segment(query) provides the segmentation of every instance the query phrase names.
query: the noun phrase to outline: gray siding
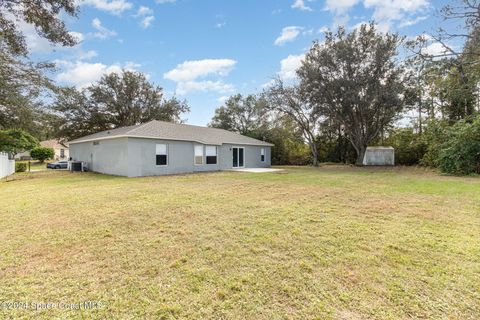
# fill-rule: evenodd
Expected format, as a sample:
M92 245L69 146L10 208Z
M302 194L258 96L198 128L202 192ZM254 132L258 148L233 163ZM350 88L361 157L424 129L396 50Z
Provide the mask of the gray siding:
M217 147L217 165L206 165L204 144L204 165L194 165L194 147L197 143L186 141L180 141L134 138L118 138L118 139L99 140L99 145L93 145L93 142L76 143L70 145L71 157L75 160L84 161L88 163L90 170L101 173L133 177L198 172L232 169L233 156L232 151L233 147L243 147L245 151L245 168L270 167L271 163L271 148L258 146L225 144ZM156 166L156 144L168 144L168 166ZM265 162L261 162L261 148L265 148Z
M221 151L221 155L220 164L221 170L225 170L232 169L233 161L233 153L232 149L235 147L243 147L245 155L245 168L266 168L271 166L271 147L254 146L246 145L237 145L225 144L220 147ZM265 162L261 162L261 149L265 147Z
M98 145L94 145L93 142L87 142L75 144L72 144L70 148L70 156L75 161L83 161L88 163L88 167L91 171L113 175L120 175L124 176L128 175L128 142L127 138L117 138L119 139L100 140Z

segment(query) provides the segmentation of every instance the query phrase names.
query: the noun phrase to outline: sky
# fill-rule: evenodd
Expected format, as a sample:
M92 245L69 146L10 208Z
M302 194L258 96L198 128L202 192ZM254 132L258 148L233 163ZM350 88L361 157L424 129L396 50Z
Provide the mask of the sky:
M335 30L340 24L352 30L362 23L374 20L382 32L397 32L408 37L435 31L440 22L437 12L446 2L441 0L231 0L153 0L149 1L115 0L78 0L80 12L77 18L61 15L69 29L80 42L73 48L53 47L46 41L38 37L30 25L21 25L34 60L56 61L57 70L52 76L59 84L83 88L100 79L103 74L127 69L145 73L149 80L162 87L167 97L174 95L181 99L186 99L192 111L182 117L190 124L206 125L227 97L237 93L246 94L261 92L276 76L290 82L295 76L295 71L313 41L323 39L325 30ZM435 52L441 49L433 45L426 50Z

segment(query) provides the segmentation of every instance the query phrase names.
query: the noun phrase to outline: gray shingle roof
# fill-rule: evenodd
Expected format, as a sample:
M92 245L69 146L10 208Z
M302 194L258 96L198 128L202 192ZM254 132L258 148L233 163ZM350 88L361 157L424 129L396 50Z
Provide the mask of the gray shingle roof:
M131 137L170 140L191 141L206 144L219 145L227 143L232 144L257 145L262 146L274 146L272 144L225 130L221 129L182 124L178 124L154 120L148 123L109 130L97 133L73 140L69 142L70 144L121 137Z

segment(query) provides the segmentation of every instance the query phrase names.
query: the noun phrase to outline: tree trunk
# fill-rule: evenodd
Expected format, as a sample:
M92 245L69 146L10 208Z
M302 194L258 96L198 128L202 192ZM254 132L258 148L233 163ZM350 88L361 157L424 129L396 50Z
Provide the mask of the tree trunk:
M363 166L363 161L366 150L366 147L362 146L359 146L358 148L357 155L357 159L355 164L358 166Z
M313 141L310 146L311 147L312 157L312 163L314 167L318 167L319 166L318 157L318 153L316 144Z

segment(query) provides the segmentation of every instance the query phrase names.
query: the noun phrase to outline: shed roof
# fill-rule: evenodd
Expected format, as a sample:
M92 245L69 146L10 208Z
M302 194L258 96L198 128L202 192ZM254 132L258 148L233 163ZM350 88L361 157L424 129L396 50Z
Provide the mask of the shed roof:
M227 143L232 144L254 145L265 146L274 146L272 144L235 133L226 130L185 124L178 124L167 122L154 120L147 123L131 126L108 130L100 132L70 141L70 144L92 141L101 140L124 137L186 141L191 141L204 144L219 145Z

